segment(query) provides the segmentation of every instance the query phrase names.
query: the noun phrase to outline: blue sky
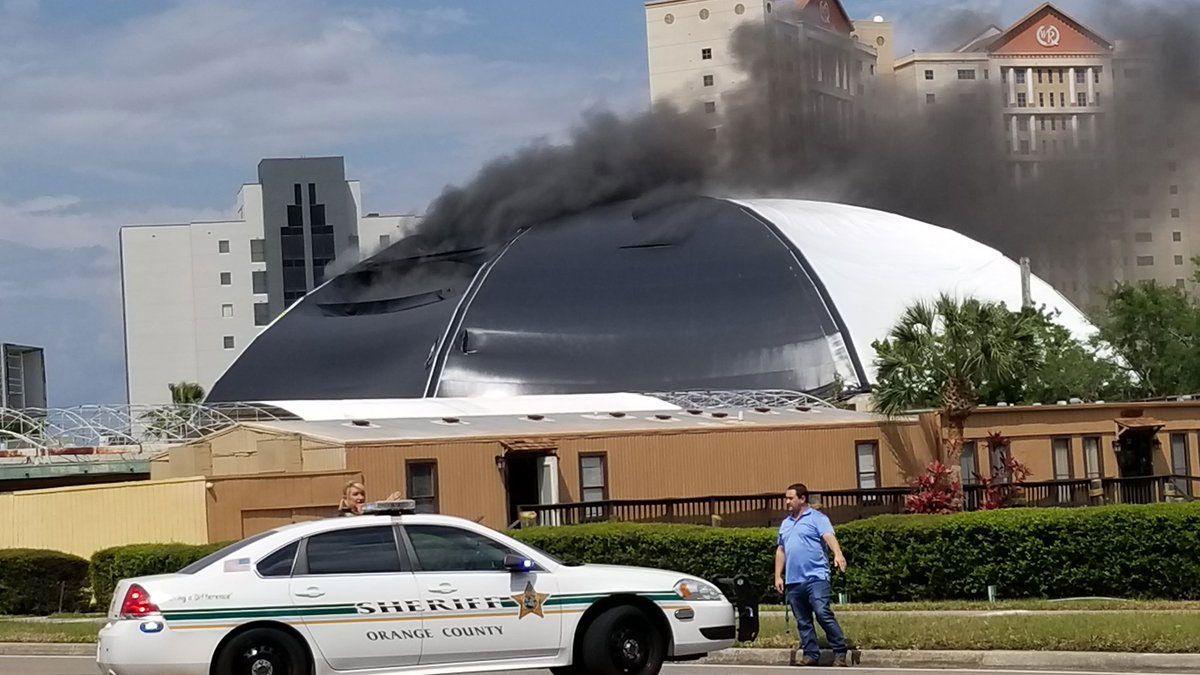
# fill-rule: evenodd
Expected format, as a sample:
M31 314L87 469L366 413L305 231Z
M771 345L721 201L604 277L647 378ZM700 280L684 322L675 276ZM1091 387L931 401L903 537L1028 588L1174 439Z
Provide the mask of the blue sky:
M124 401L124 375L117 231L122 224L186 222L227 216L240 183L253 182L258 159L269 156L344 155L350 177L361 180L366 211L419 213L445 184L465 181L484 160L538 138L558 139L585 109L601 107L631 113L647 105L644 13L640 0L476 0L472 2L289 0L142 2L68 2L64 0L0 0L0 340L46 346L52 406ZM1038 3L992 0L846 0L847 11L856 18L880 14L896 22L898 52L926 48L946 15L970 9L1009 23ZM1058 4L1087 22L1103 0L1066 0Z

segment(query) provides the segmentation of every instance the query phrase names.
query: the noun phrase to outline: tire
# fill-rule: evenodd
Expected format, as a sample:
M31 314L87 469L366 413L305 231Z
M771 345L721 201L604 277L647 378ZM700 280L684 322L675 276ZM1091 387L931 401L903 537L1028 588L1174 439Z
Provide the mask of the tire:
M310 670L305 649L294 637L282 631L269 628L254 628L232 638L219 652L214 664L214 672L223 675L309 675Z
M665 639L650 617L635 607L625 605L612 608L602 614L588 627L583 636L583 643L579 652L583 672L592 675L657 675L662 667L666 654Z
M578 667L574 665L570 665L566 666L562 666L550 668L552 675L585 675L583 671Z

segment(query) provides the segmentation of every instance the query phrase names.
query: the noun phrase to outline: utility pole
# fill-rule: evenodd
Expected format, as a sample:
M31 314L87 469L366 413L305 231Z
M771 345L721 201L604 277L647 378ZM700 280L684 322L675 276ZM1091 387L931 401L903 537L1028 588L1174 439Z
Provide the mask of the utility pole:
M1021 279L1022 309L1029 309L1033 307L1031 292L1031 278L1030 259L1026 256L1019 259Z

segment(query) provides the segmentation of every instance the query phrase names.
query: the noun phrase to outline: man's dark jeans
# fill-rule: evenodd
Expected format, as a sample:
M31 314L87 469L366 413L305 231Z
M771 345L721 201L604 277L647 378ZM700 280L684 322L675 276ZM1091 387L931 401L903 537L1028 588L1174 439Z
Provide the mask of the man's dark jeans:
M843 632L835 617L831 607L832 588L828 580L810 579L801 583L789 584L785 586L785 598L796 620L803 653L807 657L817 659L821 656L816 632L813 625L813 615L826 634L827 642L835 655L845 655L848 649Z

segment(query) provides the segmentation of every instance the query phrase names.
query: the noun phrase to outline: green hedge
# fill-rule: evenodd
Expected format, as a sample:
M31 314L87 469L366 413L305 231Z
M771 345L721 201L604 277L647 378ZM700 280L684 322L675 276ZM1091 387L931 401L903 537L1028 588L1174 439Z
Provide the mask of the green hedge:
M964 599L985 599L987 585L996 584L1001 598L1103 596L1200 600L1200 503L1063 509L1016 509L945 516L884 516L842 525L836 529L851 568L846 575L835 575L835 589L849 592L853 601ZM754 587L766 590L772 584L774 529L717 529L691 526L603 524L560 528L536 528L517 533L517 537L565 560L663 567L710 579L742 573L750 575Z
M2 549L0 553L0 615L45 615L60 611L77 611L86 607L88 596L85 588L88 580L88 561L80 557L56 551L33 549Z
M97 606L103 609L108 607L117 584L121 579L177 572L191 563L224 547L227 543L197 545L183 544L134 544L103 549L94 553L91 559L91 582Z

